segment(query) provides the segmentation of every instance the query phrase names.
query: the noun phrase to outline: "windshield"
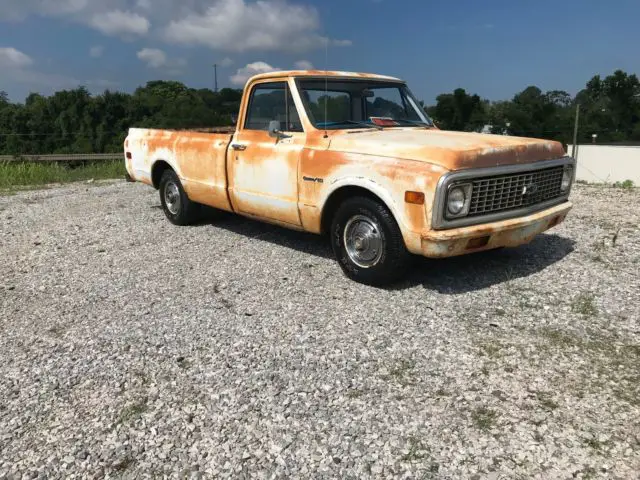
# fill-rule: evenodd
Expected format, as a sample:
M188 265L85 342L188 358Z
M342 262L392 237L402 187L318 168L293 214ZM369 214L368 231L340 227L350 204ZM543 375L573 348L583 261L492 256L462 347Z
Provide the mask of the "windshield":
M307 114L314 127L321 129L351 129L418 126L419 127L433 127L432 121L404 83L363 79L336 79L315 78L311 79L298 79L297 84Z

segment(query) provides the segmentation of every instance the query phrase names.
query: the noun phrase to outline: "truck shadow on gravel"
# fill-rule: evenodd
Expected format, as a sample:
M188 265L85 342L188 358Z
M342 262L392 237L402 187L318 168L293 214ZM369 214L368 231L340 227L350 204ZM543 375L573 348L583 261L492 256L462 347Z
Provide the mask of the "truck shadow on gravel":
M543 233L534 238L531 243L514 248L508 248L475 253L446 259L432 259L417 257L416 264L405 281L409 285L422 285L425 289L437 291L438 293L453 295L476 291L519 278L523 278L542 271L558 262L574 251L576 241L556 234ZM403 288L401 284L393 288Z
M383 289L388 290L401 290L418 286L444 294L455 295L474 291L540 272L561 260L574 250L575 241L556 234L544 233L539 235L529 244L518 247L481 252L443 259L430 259L418 256L413 257L406 279ZM249 219L225 212L212 212L205 212L202 221L195 226L214 226L249 238L253 238L314 256L335 261L332 250L327 238L309 233L295 231Z

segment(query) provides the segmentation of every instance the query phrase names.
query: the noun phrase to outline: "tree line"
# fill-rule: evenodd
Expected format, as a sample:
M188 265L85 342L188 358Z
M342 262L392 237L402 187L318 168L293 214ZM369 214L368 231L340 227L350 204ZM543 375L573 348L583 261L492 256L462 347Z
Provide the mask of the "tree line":
M92 96L85 87L58 92L48 97L32 92L23 103L10 103L5 92L0 91L0 154L9 155L61 153L108 153L121 151L129 127L170 128L212 127L232 124L238 112L242 90L226 88L214 93L211 89L192 89L177 81L152 81L131 93L106 91L100 95ZM566 144L572 141L576 108L580 104L579 142L592 142L592 135L597 134L597 143L640 142L640 83L636 75L619 70L604 78L595 75L574 98L565 91L553 90L545 92L535 86L529 86L509 100L490 101L461 88L438 96L435 104L424 108L441 129L497 133L557 140Z
M566 144L572 142L577 109L579 104L579 143L592 142L595 133L597 143L630 143L640 141L640 84L637 76L617 69L613 74L602 78L598 75L591 78L574 98L567 91L555 90L544 92L536 86L530 86L515 95L511 100L492 102L459 88L450 93L439 95L436 99L436 105L426 107L427 112L443 130L478 131L557 140Z
M110 153L122 151L124 141L129 127L165 128L169 129L211 127L232 124L239 107L242 94L241 90L225 88L216 93L209 89L192 89L177 81L152 81L130 93L106 91L102 95L92 96L85 87L57 92L49 97L31 93L23 104L9 102L6 93L0 91L0 154L9 155L63 153Z

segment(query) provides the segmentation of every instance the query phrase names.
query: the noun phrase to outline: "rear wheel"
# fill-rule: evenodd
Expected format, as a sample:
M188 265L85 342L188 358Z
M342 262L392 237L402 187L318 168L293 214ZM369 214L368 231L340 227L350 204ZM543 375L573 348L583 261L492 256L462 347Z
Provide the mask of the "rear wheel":
M331 240L334 253L344 273L350 278L361 283L380 286L397 281L405 272L409 256L397 223L386 206L380 202L367 197L352 197L343 202L334 215L331 227Z
M189 200L176 173L172 169L167 169L162 174L159 187L160 198L164 213L171 223L178 225L188 225L194 222L197 218L199 211L199 205Z

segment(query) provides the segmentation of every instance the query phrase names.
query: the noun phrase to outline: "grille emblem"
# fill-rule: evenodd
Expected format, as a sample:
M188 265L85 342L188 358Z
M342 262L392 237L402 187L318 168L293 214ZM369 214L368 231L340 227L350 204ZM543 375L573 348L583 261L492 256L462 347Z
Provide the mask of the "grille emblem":
M522 192L522 196L526 196L533 195L538 191L538 186L537 184L533 182L523 187Z

